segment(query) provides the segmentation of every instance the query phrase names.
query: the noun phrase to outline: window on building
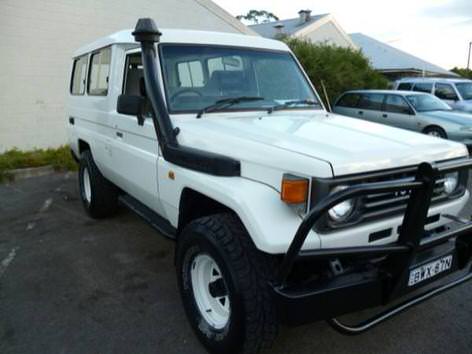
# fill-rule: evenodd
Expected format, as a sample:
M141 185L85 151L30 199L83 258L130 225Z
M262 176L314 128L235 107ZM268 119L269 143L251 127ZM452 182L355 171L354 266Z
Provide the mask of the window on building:
M435 88L435 94L438 98L446 100L457 100L458 98L456 93L452 85L448 84L440 83L436 83Z
M430 93L432 92L433 84L431 83L416 83L414 86L413 91L428 93Z
M186 62L182 62L178 63L177 68L179 81L180 83L180 87L204 87L204 76L201 62L197 60L194 61Z
M382 94L362 94L359 104L359 108L370 110L375 110L379 111L382 109L382 105L384 100L384 95Z
M336 106L351 108L355 108L357 107L359 102L360 96L359 94L344 94L346 95L342 96L336 104Z
M91 63L89 71L88 90L88 95L97 95L106 96L108 92L108 88L109 74L111 59L111 48L106 48L92 54L91 59Z
M408 104L404 98L398 95L387 95L385 103L385 108L383 109L387 112L403 114L410 114L411 110Z
M403 90L410 91L413 85L413 84L408 82L404 82L399 84L397 90Z
M73 70L71 80L70 90L71 94L76 95L83 95L85 91L86 76L87 62L87 56L85 55L75 59L73 65Z

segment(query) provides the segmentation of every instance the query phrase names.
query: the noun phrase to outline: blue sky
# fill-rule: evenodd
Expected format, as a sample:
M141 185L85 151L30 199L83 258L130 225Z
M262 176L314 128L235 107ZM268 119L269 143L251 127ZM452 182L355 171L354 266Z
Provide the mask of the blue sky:
M300 0L281 1L277 0L212 0L234 15L244 14L251 9L271 11L282 19L296 17L299 9L311 9L313 14L329 13L333 14L340 24L348 33L361 32L403 50L448 69L456 66L465 67L467 63L468 44L472 39L472 0L397 0L393 1L369 0L318 0L314 1Z

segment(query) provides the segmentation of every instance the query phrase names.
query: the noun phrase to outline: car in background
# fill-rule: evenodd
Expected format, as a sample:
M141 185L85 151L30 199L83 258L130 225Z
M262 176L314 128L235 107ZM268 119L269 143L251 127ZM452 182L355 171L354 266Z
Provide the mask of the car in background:
M437 97L445 102L455 110L470 112L472 113L472 80L464 79L426 78L405 78L396 82L394 86L396 90L421 92L434 94Z
M435 96L427 93L407 91L377 90L357 90L346 92L339 97L334 104L333 111L339 114L419 132L438 137L458 141L472 147L472 114L452 110L449 106Z

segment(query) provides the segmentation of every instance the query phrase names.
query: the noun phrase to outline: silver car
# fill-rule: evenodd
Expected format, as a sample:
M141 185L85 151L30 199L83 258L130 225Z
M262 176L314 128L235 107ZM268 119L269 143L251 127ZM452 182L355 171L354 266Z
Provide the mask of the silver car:
M403 78L394 84L395 89L405 91L409 90L433 94L453 108L453 109L472 113L472 80L459 78L452 79L446 78Z
M449 106L433 95L426 93L407 91L365 90L347 91L341 95L334 104L333 111L339 114L406 129L461 142L472 148L472 114L452 110Z

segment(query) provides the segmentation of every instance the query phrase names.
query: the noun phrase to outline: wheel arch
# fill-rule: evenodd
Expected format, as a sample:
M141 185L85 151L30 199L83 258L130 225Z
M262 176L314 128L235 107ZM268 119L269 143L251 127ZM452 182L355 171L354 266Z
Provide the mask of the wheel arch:
M434 123L426 125L423 129L422 132L422 133L426 133L428 129L438 129L442 131L443 131L447 138L447 133L445 129L439 125Z

